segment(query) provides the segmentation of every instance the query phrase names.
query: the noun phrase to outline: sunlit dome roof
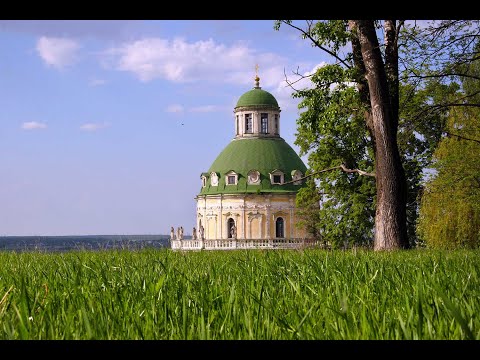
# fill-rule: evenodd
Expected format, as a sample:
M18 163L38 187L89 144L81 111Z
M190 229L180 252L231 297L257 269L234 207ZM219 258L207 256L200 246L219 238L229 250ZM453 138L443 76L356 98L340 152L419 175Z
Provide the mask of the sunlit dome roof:
M236 107L253 106L272 106L279 109L278 103L274 96L270 93L260 88L259 83L260 78L257 75L255 79L256 81L256 86L252 90L248 91L241 96L237 102Z
M210 173L216 172L218 176L218 186L211 186L210 181L207 181L206 186L201 189L200 195L213 194L272 192L297 192L300 186L292 184L279 185L271 183L270 177L270 173L276 170L279 170L284 173L284 182L288 182L292 180L292 170L300 170L304 175L307 169L303 162L291 146L283 138L252 138L248 139L235 139L230 142L218 156L204 176L209 176ZM248 173L253 170L260 172L260 185L249 185L247 182ZM234 171L238 176L238 181L237 185L225 185L225 176L229 171Z
M235 107L252 106L265 105L269 105L279 108L278 103L274 96L270 93L266 91L259 88L255 88L243 94L239 99Z

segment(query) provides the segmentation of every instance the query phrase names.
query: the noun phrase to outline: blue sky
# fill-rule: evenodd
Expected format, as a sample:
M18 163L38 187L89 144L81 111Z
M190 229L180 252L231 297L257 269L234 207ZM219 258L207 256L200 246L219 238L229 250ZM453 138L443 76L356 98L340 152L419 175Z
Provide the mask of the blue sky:
M233 109L240 95L254 87L255 65L259 65L260 86L276 97L282 110L281 136L298 152L294 143L298 113L297 104L285 82L284 72L291 76L295 70L305 75L329 59L296 32L286 27L275 32L272 20L118 20L30 20L24 21L0 20L0 228L0 235L151 234L169 234L170 227L183 226L188 234L195 222L195 197L201 188L200 173L206 171L234 135Z

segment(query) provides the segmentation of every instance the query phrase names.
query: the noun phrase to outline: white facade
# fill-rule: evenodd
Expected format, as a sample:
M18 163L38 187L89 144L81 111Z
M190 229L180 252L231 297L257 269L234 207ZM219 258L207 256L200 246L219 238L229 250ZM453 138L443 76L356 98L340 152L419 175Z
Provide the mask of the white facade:
M268 194L258 195L254 194L236 195L221 194L217 195L197 195L197 229L203 226L205 239L227 239L232 238L231 229L232 220L236 228L236 239L240 240L251 239L257 239L294 238L305 237L304 231L295 226L296 219L295 208L295 194Z

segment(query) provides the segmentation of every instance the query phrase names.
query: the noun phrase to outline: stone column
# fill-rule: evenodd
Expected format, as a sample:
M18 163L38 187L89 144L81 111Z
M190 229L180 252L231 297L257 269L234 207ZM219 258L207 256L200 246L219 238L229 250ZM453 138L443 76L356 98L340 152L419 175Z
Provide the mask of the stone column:
M266 206L265 204L266 212L266 234L265 238L267 239L271 239L270 221L271 215L271 201L270 195L267 195L266 200Z
M241 210L242 222L242 232L240 236L241 239L246 239L246 225L245 216L246 206L245 195L243 198L243 203L244 204L240 205ZM238 230L238 227L237 228Z
M290 213L290 238L294 238L294 201L293 197L290 197L289 201Z
M258 234L258 238L261 239L263 238L262 234L263 222L263 216L261 213L259 216L259 225Z
M223 215L223 194L221 194L220 197L220 202L219 217L218 217L220 221L220 227L219 231L220 235L220 239L223 239L223 222L224 224L222 213Z
M237 232L240 228L241 232L238 234L237 238L241 239L245 239L246 237L246 233L245 214L245 210L242 205L241 208L241 214L237 215L236 221L237 219L237 224L239 224L241 221L241 226L237 226ZM241 216L241 219L238 218Z
M206 216L206 206L207 200L206 196L204 196L203 203L203 212L202 225L204 228L205 231L207 225L206 222L207 221ZM204 236L206 239L206 235L204 230Z
M253 215L249 215L248 218L248 229L247 234L248 232L248 238L252 239L252 232L251 234L252 230L251 227L253 226L251 226L253 219Z

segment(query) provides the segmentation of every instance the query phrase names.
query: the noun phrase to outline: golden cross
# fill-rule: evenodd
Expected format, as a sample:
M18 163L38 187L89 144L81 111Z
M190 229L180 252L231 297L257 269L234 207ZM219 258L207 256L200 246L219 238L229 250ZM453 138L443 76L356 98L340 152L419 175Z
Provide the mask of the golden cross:
M256 76L258 76L258 72L259 66L257 63L255 66Z

